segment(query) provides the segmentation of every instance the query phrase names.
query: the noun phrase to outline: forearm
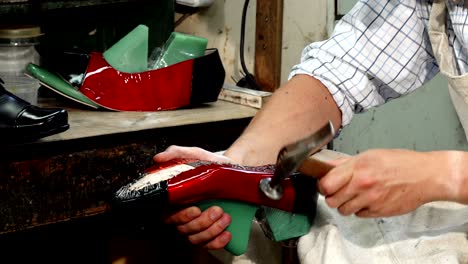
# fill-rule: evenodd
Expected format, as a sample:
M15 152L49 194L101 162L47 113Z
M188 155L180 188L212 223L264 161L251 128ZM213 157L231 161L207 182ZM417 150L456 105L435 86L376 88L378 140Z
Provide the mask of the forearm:
M331 120L336 129L341 126L341 113L333 98L325 86L317 80L309 76L303 75L297 75L275 92L264 107L258 112L244 132L224 154L236 162L246 165L255 165L270 164L275 162L279 150L285 145L307 136Z
M422 202L443 201L450 201L468 204L468 152L460 151L433 151L429 152L413 152L417 155L407 160L409 173L407 176L415 179L423 179L413 191L420 192ZM417 156L419 158L419 164Z
M447 158L446 167L447 189L447 193L443 200L453 201L465 204L468 204L468 152L464 151L447 151L446 154Z

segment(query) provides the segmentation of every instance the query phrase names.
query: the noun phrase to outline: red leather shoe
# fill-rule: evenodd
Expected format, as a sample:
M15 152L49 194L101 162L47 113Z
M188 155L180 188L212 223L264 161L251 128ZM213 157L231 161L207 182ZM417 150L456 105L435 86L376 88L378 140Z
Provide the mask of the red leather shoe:
M280 200L273 200L264 195L259 187L261 179L273 176L274 166L246 167L229 164L221 164L197 161L191 162L184 160L175 160L169 162L153 166L146 171L144 175L135 181L124 186L115 193L114 200L120 206L129 206L145 204L151 206L175 207L191 205L201 201L217 199L238 201L251 204L268 206L290 212L309 214L315 213L317 197L316 182L314 178L303 176L299 174L293 175L282 182L284 193Z
M107 62L102 53L93 52L86 54L75 52L63 53L62 56L50 55L54 64L65 65L71 63L76 65L72 67L55 68L53 74L31 63L27 68L29 75L40 80L45 86L59 93L64 93L49 76L56 73L74 90L65 94L81 103L83 99L75 94L86 95L85 99L90 99L93 103L109 110L122 111L156 111L182 108L216 101L224 83L225 73L221 59L216 49L208 49L204 56L187 60L163 68L134 73L120 72Z

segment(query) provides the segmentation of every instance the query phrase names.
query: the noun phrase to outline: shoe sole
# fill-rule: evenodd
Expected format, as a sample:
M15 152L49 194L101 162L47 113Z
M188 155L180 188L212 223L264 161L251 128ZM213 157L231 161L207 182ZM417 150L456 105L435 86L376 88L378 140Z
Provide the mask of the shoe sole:
M25 143L38 140L39 139L60 133L65 131L70 128L69 124L51 128L47 130L41 131L34 131L33 134L31 130L27 131L23 130L20 128L0 129L2 136L3 140L0 141L4 143L6 142L13 143Z

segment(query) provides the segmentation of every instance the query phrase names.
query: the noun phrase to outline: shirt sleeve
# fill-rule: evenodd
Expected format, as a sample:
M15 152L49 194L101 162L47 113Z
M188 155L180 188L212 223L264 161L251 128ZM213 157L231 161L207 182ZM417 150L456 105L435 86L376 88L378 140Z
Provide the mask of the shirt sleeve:
M294 66L289 76L291 78L298 74L305 74L315 77L325 85L333 96L342 113L342 126L348 125L355 113L363 112L372 107L380 105L388 101L413 91L435 76L439 70L433 55L425 25L426 21L422 20L415 1L398 1L362 0L354 6L352 10L338 22L331 37L327 40L310 44L303 50L300 63Z

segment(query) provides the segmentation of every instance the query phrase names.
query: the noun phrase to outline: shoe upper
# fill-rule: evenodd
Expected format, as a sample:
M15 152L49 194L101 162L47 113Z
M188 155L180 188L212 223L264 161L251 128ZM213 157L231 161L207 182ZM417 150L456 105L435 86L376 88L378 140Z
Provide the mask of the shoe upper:
M58 125L67 123L67 114L66 110L62 109L54 108L42 108L32 105L30 105L22 111L18 116L15 123L16 127L27 126L35 126L42 125L46 123L54 123Z
M22 99L14 95L9 92L0 84L0 127L15 127L18 115L24 111L30 104Z

